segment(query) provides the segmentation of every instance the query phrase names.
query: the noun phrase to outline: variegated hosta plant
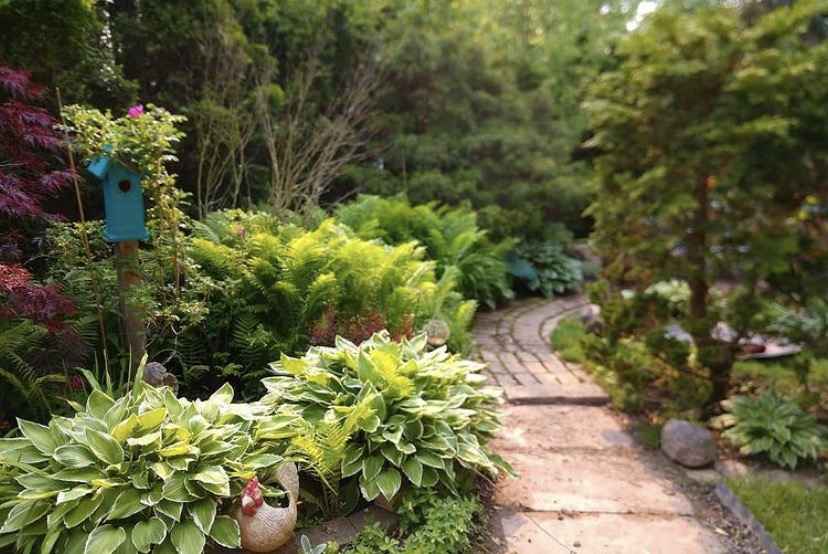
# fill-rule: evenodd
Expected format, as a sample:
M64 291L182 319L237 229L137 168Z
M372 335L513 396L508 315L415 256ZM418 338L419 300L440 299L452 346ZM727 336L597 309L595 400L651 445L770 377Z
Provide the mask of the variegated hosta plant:
M292 439L293 446L311 459L310 466L324 482L357 475L363 497L371 501L380 495L390 500L407 481L416 487L431 487L439 484L451 491L455 490L456 472L462 468L495 475L501 468L511 472L509 465L486 447L486 442L500 425L494 406L502 401L502 389L483 385L482 365L448 354L444 347L427 353L425 334L400 342L393 342L386 333L378 333L358 346L338 336L335 347L312 347L302 359L285 356L271 366L276 375L262 380L268 391L261 403L295 406L309 424L306 432Z
M223 512L229 511L233 498L255 473L263 480L284 459L272 449L279 444L270 440L266 449L252 440L259 421L271 411L262 406L232 403L233 391L227 384L205 401L192 401L176 398L168 388L156 389L139 379L128 395L116 400L97 389L90 395L85 407L72 417L56 417L45 426L19 419L22 437L0 439L0 466L7 478L0 491L6 501L0 505L0 548L13 544L19 552L97 554L142 552L200 554L209 540L233 548L240 544L238 523ZM274 496L281 491L264 491Z

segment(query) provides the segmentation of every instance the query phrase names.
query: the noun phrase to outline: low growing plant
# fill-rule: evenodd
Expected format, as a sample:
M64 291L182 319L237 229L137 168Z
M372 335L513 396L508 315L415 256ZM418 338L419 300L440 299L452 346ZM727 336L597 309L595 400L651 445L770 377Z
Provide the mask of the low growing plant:
M385 532L376 524L369 525L360 532L350 546L342 552L349 554L430 554L438 552L442 554L461 554L470 552L473 537L479 533L485 524L485 511L479 499L473 496L453 497L442 497L433 489L414 489L403 496L396 511L401 519L402 538L398 540Z
M208 540L233 548L240 545L239 527L226 513L245 482L256 474L265 482L269 473L284 459L272 450L279 444L270 440L266 446L253 440L256 426L271 411L261 406L232 403L233 390L225 385L204 402L176 398L168 388L156 389L142 382L139 374L131 391L117 400L96 389L73 417L55 417L45 426L19 419L21 437L0 439L0 468L12 477L0 491L11 486L13 497L6 491L6 501L0 507L0 547L12 545L20 552L56 552L94 554L146 552L200 554ZM278 495L281 491L267 490L265 494Z
M479 372L483 366L447 353L443 347L427 353L425 335L394 343L386 333L379 333L359 346L339 337L335 347L312 347L302 359L285 356L271 366L276 375L262 380L268 392L261 402L278 406L291 406L307 420L311 429L322 425L330 428L336 440L320 440L318 434L311 434L313 441L303 441L301 437L293 439L292 444L306 455L318 459L310 468L337 466L327 474L317 471L320 480L357 478L362 497L370 501L381 495L390 500L406 485L417 487L435 487L457 493L456 483L463 472L484 472L495 476L500 470L512 471L509 465L485 446L500 424L494 406L501 402L502 390L482 385L485 379ZM322 459L318 446L335 445L335 452L327 452L327 461Z
M536 292L548 297L554 294L562 294L576 290L580 287L583 281L582 262L567 255L560 244L556 242L530 242L521 245L513 251L508 254L507 258L510 274L531 292Z
M825 445L825 427L819 424L814 415L809 413L793 400L781 398L774 389L770 389L755 398L735 396L720 403L727 412L715 420L715 426L725 429L722 436L740 449L740 453L745 456L761 454L766 455L774 464L792 469L802 460L810 459L814 461Z

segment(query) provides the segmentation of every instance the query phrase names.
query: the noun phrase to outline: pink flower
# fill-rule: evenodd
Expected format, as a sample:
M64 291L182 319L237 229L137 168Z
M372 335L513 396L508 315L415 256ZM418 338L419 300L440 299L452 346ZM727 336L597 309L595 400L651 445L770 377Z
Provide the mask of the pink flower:
M144 108L142 104L139 103L129 109L127 113L128 117L135 118L140 117L143 113Z

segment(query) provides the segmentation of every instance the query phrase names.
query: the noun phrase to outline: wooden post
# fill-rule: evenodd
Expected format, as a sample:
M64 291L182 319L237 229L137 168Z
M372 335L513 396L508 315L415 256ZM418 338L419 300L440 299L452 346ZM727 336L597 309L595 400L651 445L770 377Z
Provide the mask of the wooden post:
M142 309L130 296L131 290L141 283L138 250L138 240L115 242L116 264L120 297L120 306L125 325L125 331L133 368L137 367L146 352L146 341L144 325L144 315Z

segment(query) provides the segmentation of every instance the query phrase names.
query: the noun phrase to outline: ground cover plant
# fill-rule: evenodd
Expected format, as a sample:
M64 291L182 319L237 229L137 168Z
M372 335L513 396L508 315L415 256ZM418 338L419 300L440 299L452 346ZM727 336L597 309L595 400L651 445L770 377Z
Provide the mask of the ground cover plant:
M816 554L825 552L828 547L828 490L824 485L805 484L795 480L788 482L775 482L759 477L741 477L729 479L727 483L757 520L763 525L779 548L784 552L795 552L799 554Z
M737 447L742 455L766 455L774 464L794 470L798 462L805 460L815 461L819 453L826 448L827 428L818 424L817 418L791 399L782 399L773 388L754 398L734 396L721 403L726 413L720 416L713 422L716 427L724 430L722 437Z
M264 478L285 460L279 454L279 444L273 440L265 444L253 440L258 422L271 411L262 406L232 403L233 391L227 384L206 400L193 402L175 397L168 387L157 389L142 382L140 369L133 386L125 395L114 399L97 388L73 417L54 417L46 426L20 419L20 437L0 439L0 461L6 481L2 489L0 545L14 545L19 552L158 552L201 553L209 540L230 547L239 546L239 525L226 514L234 497L254 474ZM268 489L265 494L278 496L278 490Z
M529 241L520 244L507 255L510 273L524 288L533 293L539 293L547 297L556 294L561 295L579 289L584 279L582 262L567 255L561 242L553 239L545 242Z
M271 366L276 375L263 380L267 393L261 402L269 405L293 407L308 423L308 428L292 441L293 446L309 458L309 469L321 484L336 493L334 497L308 497L330 515L356 502L352 495L358 490L364 500L374 500L380 495L389 500L407 487L443 489L455 495L473 480L473 475L480 472L495 476L502 470L510 471L508 464L485 446L500 423L495 407L502 399L502 390L482 385L481 364L461 359L440 348L429 352L424 334L395 343L387 334L376 334L360 346L338 337L334 347L313 347L301 358L283 357ZM349 490L350 498L339 492Z

